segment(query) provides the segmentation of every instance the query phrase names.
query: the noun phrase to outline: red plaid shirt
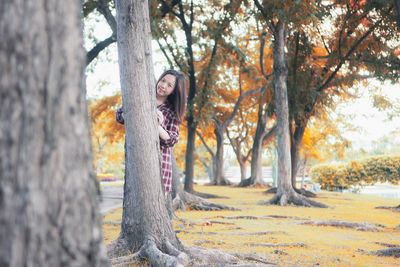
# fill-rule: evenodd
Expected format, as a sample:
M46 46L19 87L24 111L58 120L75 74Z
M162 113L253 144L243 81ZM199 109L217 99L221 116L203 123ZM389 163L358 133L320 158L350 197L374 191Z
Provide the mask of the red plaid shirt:
M161 126L169 135L170 139L166 140L160 139L160 149L162 157L162 178L165 190L168 192L172 191L172 185L171 187L172 179L172 161L171 156L172 148L177 142L179 138L179 123L177 119L176 114L171 104L167 101L161 105L157 107L162 113L164 117L164 120Z
M164 120L161 126L169 135L170 139L166 140L160 139L160 148L162 159L161 168L162 166L162 179L165 190L168 192L172 191L172 185L171 187L172 179L172 161L171 156L172 148L177 142L179 138L179 123L177 119L176 114L173 109L172 105L167 101L161 105L157 107L162 113L164 117ZM122 116L122 107L116 111L116 118L117 122L124 124L124 120Z

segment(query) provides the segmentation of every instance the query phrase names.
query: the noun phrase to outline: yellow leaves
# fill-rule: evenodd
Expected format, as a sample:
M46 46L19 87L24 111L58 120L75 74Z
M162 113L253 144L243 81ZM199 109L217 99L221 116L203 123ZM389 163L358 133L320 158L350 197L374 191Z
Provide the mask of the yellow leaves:
M381 257L361 254L357 249L363 249L369 251L383 248L377 242L399 244L400 231L395 228L399 225L400 214L391 211L375 209L376 206L395 206L399 204L398 200L357 194L342 194L322 191L317 196L328 205L335 208L329 210L312 208L286 206L288 207L256 205L258 201L269 199L273 195L264 193L265 189L194 185L196 191L220 195L228 198L222 199L214 199L215 202L240 209L236 211L177 211L176 216L183 220L173 220L174 230L182 230L177 235L181 242L186 245L218 250L230 254L254 255L256 253L266 261L279 266L398 266L398 258L390 257ZM340 220L360 223L381 224L386 226L382 232L365 232L334 227L322 227L299 224L307 219L316 220ZM122 214L122 208L110 213L106 213L103 222L103 230L105 243L109 243L117 237L120 230L119 224L113 227L113 223L120 223ZM271 215L287 216L287 218L275 218L254 220L221 218L221 216L229 217L242 215L261 217ZM289 245L303 242L303 247ZM289 218L291 216L299 217L300 219Z

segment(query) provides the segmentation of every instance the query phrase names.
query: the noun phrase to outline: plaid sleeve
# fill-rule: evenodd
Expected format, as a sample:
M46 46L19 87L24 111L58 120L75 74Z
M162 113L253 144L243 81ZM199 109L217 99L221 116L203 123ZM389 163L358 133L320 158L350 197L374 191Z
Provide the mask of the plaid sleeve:
M123 111L122 107L121 107L117 109L115 115L116 121L122 124L124 124Z
M179 123L177 119L176 118L175 113L166 113L168 114L164 114L166 120L164 124L162 126L167 133L169 134L170 138L171 139L165 140L164 140L160 138L160 146L163 147L172 147L178 142L179 136Z

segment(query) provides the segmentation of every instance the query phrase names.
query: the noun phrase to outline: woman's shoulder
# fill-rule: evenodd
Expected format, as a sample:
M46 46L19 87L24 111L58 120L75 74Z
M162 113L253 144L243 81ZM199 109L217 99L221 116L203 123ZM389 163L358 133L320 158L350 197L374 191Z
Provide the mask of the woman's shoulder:
M174 108L172 104L167 101L165 103L159 106L160 111L164 113L167 113L172 116L176 116L176 113Z

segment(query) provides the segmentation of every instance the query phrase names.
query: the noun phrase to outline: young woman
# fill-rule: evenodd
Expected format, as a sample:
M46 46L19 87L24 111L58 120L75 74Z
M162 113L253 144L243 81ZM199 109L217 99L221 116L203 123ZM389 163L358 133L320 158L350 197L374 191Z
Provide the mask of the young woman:
M164 187L166 192L172 191L172 161L171 157L172 151L172 147L177 143L179 136L179 124L182 122L185 111L186 101L186 87L185 78L183 74L175 70L167 70L161 75L156 84L156 97L157 107L158 129L160 141L160 149L162 157L162 178ZM116 120L120 123L124 123L122 107L116 111Z

